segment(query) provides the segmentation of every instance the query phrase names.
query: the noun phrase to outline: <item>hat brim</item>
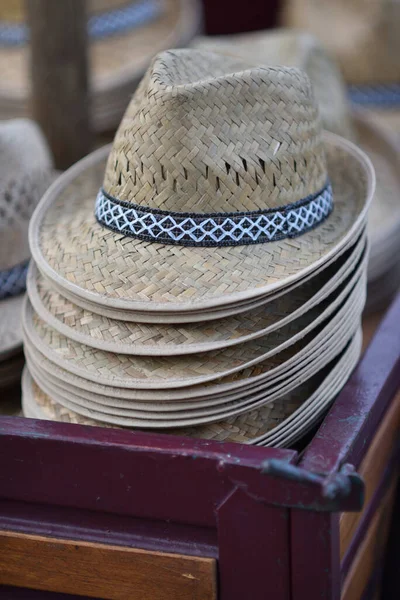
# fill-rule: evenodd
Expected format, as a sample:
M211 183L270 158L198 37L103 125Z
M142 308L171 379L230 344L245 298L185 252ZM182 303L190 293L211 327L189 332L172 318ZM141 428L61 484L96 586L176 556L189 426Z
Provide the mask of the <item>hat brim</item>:
M361 148L365 151L371 160L376 174L376 187L368 217L368 230L370 242L370 256L368 270L368 279L372 280L377 278L392 267L397 262L398 252L400 248L400 167L399 148L385 130L374 122L364 114L355 112L353 121L357 138Z
M181 355L208 351L239 344L268 334L292 322L327 298L354 269L364 252L366 246L365 233L361 239L347 252L330 266L290 292L267 301L258 308L214 322L179 324L178 328L166 324L126 322L120 319L113 319L80 307L56 291L32 263L27 278L27 287L30 300L35 311L41 319L62 334L77 342L110 352L126 354L154 356Z
M102 351L74 341L56 331L37 316L28 302L24 305L23 324L25 334L32 344L51 361L74 374L92 381L116 387L154 389L178 388L201 384L219 379L262 363L267 363L270 370L274 364L280 366L285 357L287 361L295 361L298 350L297 342L304 345L315 342L315 331L320 325L328 329L331 322L345 314L356 301L360 303L358 318L360 317L365 298L365 268L362 264L336 293L303 316L279 330L263 337L233 347L206 353L181 356L152 357L132 356Z
M136 88L154 55L164 50L187 45L199 31L201 20L201 13L197 0L165 0L165 6L159 17L147 24L122 33L92 41L89 45L89 59L91 68L93 97L92 101L93 123L96 129L104 129L114 126L123 113L129 101L130 96ZM0 71L4 76L0 83L0 113L3 118L28 115L29 109L29 77L28 72L29 50L27 46L17 47L0 47Z
M284 377L264 384L261 389L253 390L249 393L245 391L237 397L208 400L202 403L192 400L180 401L172 406L168 403L147 403L143 406L139 403L124 402L111 396L106 397L82 390L72 390L53 380L35 365L34 361L28 360L29 369L37 384L47 393L66 407L86 416L88 410L93 417L98 416L99 420L109 420L113 423L129 426L142 426L160 428L165 428L200 424L230 417L278 400L291 392L298 387L299 383L310 379L342 352L359 327L359 319L355 317L358 309L355 304L349 311L336 328L329 331L331 343L325 345L321 351L314 354L311 360L302 365L301 371L293 369Z
M332 337L340 334L345 320L345 329L352 326L353 322L359 323L359 315L354 316L353 312L362 310L365 294L354 303L351 313L346 308L335 315L309 337L293 345L278 356L278 360L268 360L220 379L181 388L141 389L142 388L117 387L95 380L90 380L60 366L60 361L56 356L57 363L48 359L49 354L45 348L38 349L25 333L24 340L24 349L28 365L33 367L47 379L73 393L103 396L107 399L112 398L117 402L128 403L139 407L160 404L178 408L180 403L188 401L197 406L233 400L262 391L266 385L270 386L288 378L289 373L297 375L314 360L316 355L321 355L330 349Z
M149 242L119 235L103 227L95 220L94 201L102 182L105 164L109 149L104 148L88 156L62 175L43 198L31 221L30 228L30 245L33 256L40 270L52 281L76 295L97 304L128 310L175 312L219 306L231 302L258 297L284 287L312 272L340 251L362 229L374 188L374 173L369 159L353 144L332 134L324 133L329 175L334 193L334 209L328 218L316 228L296 238L261 244L217 247L187 247Z
M350 239L338 252L330 257L325 263L321 264L314 270L285 287L257 297L228 303L221 306L175 312L127 310L97 304L74 294L61 285L51 281L51 287L69 301L83 309L109 318L125 321L129 323L170 324L183 324L204 323L229 317L241 315L245 312L251 311L286 294L297 293L297 288L320 274L341 259L342 255L350 251L365 233L366 227L365 223L354 239Z
M357 362L361 348L361 334L359 331L355 336L342 355L323 371L283 400L225 420L200 426L168 430L170 434L225 441L230 441L263 445L286 445L296 436L309 429L323 413L340 390ZM74 412L55 402L36 385L27 369L23 378L23 411L27 417L106 427L114 426Z

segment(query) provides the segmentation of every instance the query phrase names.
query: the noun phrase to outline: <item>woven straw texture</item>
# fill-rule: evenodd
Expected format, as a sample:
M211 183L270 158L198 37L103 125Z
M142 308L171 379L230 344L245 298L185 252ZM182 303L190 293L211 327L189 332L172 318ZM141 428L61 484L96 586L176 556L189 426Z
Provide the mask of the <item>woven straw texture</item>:
M298 377L311 371L320 359L325 361L334 356L335 349L359 324L360 316L365 300L365 294L361 294L350 307L348 303L331 318L326 324L322 325L304 339L278 355L257 365L216 381L194 386L168 390L142 390L107 386L75 375L47 359L38 348L32 342L29 336L25 335L25 352L30 368L39 373L47 380L71 393L105 404L126 407L126 400L131 408L148 411L182 410L184 408L199 408L221 404L254 396L283 382L288 382L293 376Z
M80 406L102 413L139 419L142 425L144 419L147 423L156 422L156 426L170 426L172 420L184 421L196 419L211 421L210 416L215 415L230 416L276 400L297 387L300 381L305 381L317 373L342 351L359 325L357 314L359 307L355 305L350 314L345 317L344 322L331 330L332 344L321 344L318 352L314 352L308 361L282 375L236 392L213 398L192 398L182 399L172 402L164 399L144 402L121 398L110 395L105 396L92 391L81 389L66 383L39 366L42 361L28 349L27 354L27 363L31 373L40 387L46 392L55 396L68 407L68 401Z
M191 191L197 186L197 212L208 210L249 210L280 206L305 194L316 192L329 175L333 187L335 207L331 215L315 229L296 238L262 244L208 248L165 245L120 236L96 223L93 213L93 202L101 183L105 150L93 154L62 177L36 213L31 226L31 247L39 269L61 286L94 303L125 309L172 312L206 308L265 294L301 278L335 255L361 227L373 188L373 176L368 162L352 145L331 135L320 137L315 105L307 77L295 69L257 68L232 73L232 59L199 52L166 52L155 60L133 101L117 135L108 163L104 185L109 193L118 193L122 199L180 211L194 209ZM159 99L154 113L140 101L145 90ZM135 140L140 138L141 165ZM194 67L198 64L204 69L198 73ZM227 75L214 75L224 69ZM169 134L164 121L170 124ZM177 134L172 126L181 128Z
M41 132L35 123L27 120L14 120L0 123L0 271L8 269L29 259L28 234L28 226L30 217L44 192L54 177L52 169L52 162L47 145Z
M327 181L327 172L316 108L311 96L309 80L297 71L284 68L246 68L246 63L212 53L192 51L166 52L156 59L142 82L119 127L108 161L104 179L104 189L114 197L146 207L178 212L200 213L262 210L281 207L319 192Z
M381 127L377 127L365 117L351 115L347 101L347 93L340 73L334 61L315 38L311 35L289 30L282 30L274 32L250 34L220 38L200 38L196 43L196 47L216 50L238 56L252 62L261 62L265 64L283 64L303 68L310 78L321 114L323 127L358 143L371 159L376 173L376 189L369 217L369 231L371 239L370 278L375 278L389 269L399 251L400 227L400 190L398 149ZM387 253L381 251L382 242L387 247Z
M75 305L94 313L114 319L131 323L173 324L194 323L205 322L238 315L253 310L286 294L294 292L298 286L302 285L323 272L360 241L365 232L365 224L362 220L359 225L358 230L354 232L354 237L347 240L346 244L339 249L336 254L331 255L327 261L297 280L284 287L254 298L236 301L212 308L192 309L177 312L151 311L152 305L147 303L148 310L125 310L95 303L74 294L57 281L53 280L42 274L51 284L52 288Z
M354 268L364 250L365 242L364 237L358 244L328 268L293 291L263 304L254 310L213 322L184 324L173 327L161 324L150 324L129 322L112 319L81 308L57 293L32 264L27 284L30 300L39 317L62 334L81 343L111 352L140 355L175 355L206 351L238 344L268 334L292 321L311 309L328 296Z
M27 304L24 313L24 326L28 336L38 349L53 361L70 371L91 380L108 385L149 389L154 388L162 389L180 387L211 381L267 360L269 367L275 359L279 365L279 353L302 339L307 341L306 333L310 333L317 325L325 320L345 299L359 277L357 273L333 302L326 302L323 312L308 315L308 320L305 327L296 329L292 324L265 337L226 349L179 357L148 357L119 355L94 349L66 338L47 325L33 312ZM366 284L363 276L347 300L349 304L359 297ZM343 311L348 310L345 302Z
M339 310L326 325L322 325L304 339L272 359L263 362L257 365L216 381L177 389L153 390L131 389L105 385L78 376L64 369L54 362L49 361L33 344L29 337L25 335L25 352L29 364L44 373L52 382L65 388L65 389L89 398L94 394L98 396L105 396L105 400L98 398L99 403L112 401L117 405L126 400L137 404L136 408L148 410L157 409L156 402L166 410L167 405L172 409L179 409L183 401L188 407L197 406L214 405L252 395L264 390L266 385L274 385L301 371L305 372L319 357L325 356L338 341L343 338L358 320L366 295L362 294L350 310ZM86 391L91 394L86 396Z
M344 383L357 360L360 349L360 336L356 336L355 340L337 363L294 392L282 401L261 408L228 420L195 428L180 429L169 433L223 441L233 441L245 443L268 443L268 433L273 430L277 431L277 426L286 424L290 435L289 418L293 414L294 427L297 435L301 434L301 429L296 425L302 405L307 404L308 410L312 404L316 405L323 394L326 408ZM39 388L32 380L27 370L23 382L23 404L25 416L90 425L100 425L100 422L77 414L56 403ZM315 420L316 411L309 413L309 420L302 424L303 431L310 424L310 420ZM285 444L285 434L281 433L278 438L280 446ZM337 374L341 372L345 374L341 381Z
M61 404L82 414L89 410L94 417L100 413L100 419L127 426L166 427L191 425L205 423L240 414L274 401L286 395L297 387L300 381L306 381L312 377L342 351L359 326L360 312L360 303L351 309L335 332L331 332L331 344L327 344L322 352L314 353L310 362L305 363L300 371L282 378L271 384L265 383L259 391L249 394L245 392L236 399L218 399L216 403L207 401L202 402L180 402L173 407L165 402L158 405L135 405L130 402L115 402L112 397L102 397L93 393L83 393L79 389L73 390L61 385L41 369L36 367L35 360L31 360L28 353L28 363L30 371L41 388L47 393L56 397Z
M338 60L347 82L361 84L398 82L400 70L400 8L397 1L389 0L287 0L282 20L284 25L305 30L316 35Z
M323 128L352 140L352 128L345 86L340 72L337 66L323 46L312 36L306 33L283 29L273 31L249 33L230 36L216 37L199 37L194 40L192 47L238 57L252 64L275 65L283 65L298 68L306 72L310 79L320 112Z
M26 120L14 120L0 123L0 278L2 285L0 307L0 362L22 347L22 333L20 324L22 296L5 297L14 292L20 292L23 286L25 262L29 259L28 230L29 220L43 193L55 177L52 167L52 162L47 145L41 132L33 122Z

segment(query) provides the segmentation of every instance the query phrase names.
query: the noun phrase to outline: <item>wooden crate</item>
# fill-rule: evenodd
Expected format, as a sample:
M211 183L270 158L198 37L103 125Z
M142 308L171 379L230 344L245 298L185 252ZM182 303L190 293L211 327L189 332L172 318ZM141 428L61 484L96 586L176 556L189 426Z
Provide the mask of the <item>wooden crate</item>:
M398 470L398 437L400 426L400 296L390 308L352 377L304 451L269 449L249 446L12 418L0 418L0 586L0 598L36 599L81 597L139 600L271 600L355 600L378 597L380 573Z

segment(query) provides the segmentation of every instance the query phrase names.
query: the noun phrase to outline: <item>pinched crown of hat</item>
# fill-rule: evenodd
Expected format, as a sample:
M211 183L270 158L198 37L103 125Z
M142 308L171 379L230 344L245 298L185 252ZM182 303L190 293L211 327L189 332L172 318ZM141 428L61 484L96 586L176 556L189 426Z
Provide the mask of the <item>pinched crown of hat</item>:
M96 215L100 223L120 233L153 241L194 245L224 245L265 242L301 234L320 223L332 210L332 195L328 179L318 111L307 75L298 69L279 67L251 67L235 58L193 50L167 51L156 57L134 97L120 125L108 160L103 187L97 198Z
M305 72L310 79L315 97L319 108L323 128L349 139L355 138L350 116L348 95L342 76L338 67L334 60L319 41L312 35L299 30L282 28L274 30L232 35L197 37L192 46L200 50L211 51L240 58L254 64L273 65L282 65L299 68Z

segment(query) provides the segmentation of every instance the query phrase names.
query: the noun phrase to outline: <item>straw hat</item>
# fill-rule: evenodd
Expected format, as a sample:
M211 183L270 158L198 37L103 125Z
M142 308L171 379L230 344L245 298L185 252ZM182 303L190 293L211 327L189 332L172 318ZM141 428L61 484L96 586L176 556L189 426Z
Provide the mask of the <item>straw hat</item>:
M166 52L156 57L132 100L111 147L96 152L70 169L44 198L31 223L30 240L35 262L28 275L28 296L23 309L23 329L27 369L24 380L24 413L29 416L165 431L215 439L284 445L302 434L320 418L355 364L360 350L359 324L365 301L367 246L365 230L368 204L373 192L373 171L367 158L352 144L332 134L323 134L307 74L297 69L252 67L238 59L193 50Z
M123 357L113 356L98 352L92 356L92 364L83 357L78 361L54 338L40 338L41 329L33 329L29 313L24 317L25 339L25 350L30 373L35 380L37 394L32 398L24 385L24 414L29 416L85 423L88 416L93 423L138 428L162 429L172 433L217 439L225 439L255 443L270 431L281 426L287 428L295 416L302 423L291 432L299 438L321 415L321 410L310 411L308 406L322 403L325 410L347 378L359 356L360 340L357 333L365 297L365 280L360 279L337 311L317 331L280 354L243 371L224 377L218 382L210 382L176 390L177 396L165 389L147 390L137 389L138 382L129 369L122 366ZM47 415L40 412L42 392L51 397L52 410ZM160 360L154 372L166 381L167 374ZM81 362L83 369L71 368L71 363ZM130 369L137 367L140 362L132 359ZM147 400L136 398L137 391L146 396ZM204 357L203 363L206 367L213 359ZM136 386L134 389L117 387L122 384ZM181 365L183 375L186 363L184 359ZM180 369L177 361L171 368ZM66 366L65 370L51 360ZM332 389L332 378L337 382ZM47 359L42 352L46 353L52 360ZM102 384L107 379L109 386ZM265 443L274 443L266 438ZM207 395L213 390L214 396Z
M295 68L247 68L231 58L195 51L169 51L156 58L131 103L118 130L112 149L99 149L63 174L42 201L31 222L30 239L33 256L42 274L78 297L99 305L120 309L170 313L217 306L263 296L302 278L336 255L363 226L373 188L373 170L367 158L354 145L331 134L321 134L317 111L308 78Z
M125 354L166 356L208 351L235 345L264 336L284 327L318 305L333 293L348 275L352 272L359 261L365 247L365 240L363 236L356 248L349 250L332 265L328 267L318 276L314 276L300 285L291 293L279 294L255 308L234 314L210 324L209 320L197 322L179 323L179 328L173 328L167 323L144 323L111 318L80 307L60 293L44 278L32 263L27 283L30 301L37 315L62 334L71 339L102 350Z
M283 25L303 29L316 35L320 41L338 60L349 88L351 98L356 104L371 110L383 124L400 131L400 3L396 0L286 0L281 21Z
M111 129L117 125L136 87L154 54L164 49L186 45L199 30L201 19L201 13L198 0L88 0L88 12L89 56L91 71L93 96L91 101L94 129L99 130ZM25 12L23 0L2 0L0 10L0 71L3 76L0 83L0 118L6 118L29 115L29 84L28 65L29 51Z
M37 323L32 323L32 313L28 314L28 320L25 325L25 349L29 367L39 372L46 378L53 379L53 383L83 396L88 392L97 396L101 404L100 396L106 396L106 403L124 399L139 404L135 407L151 410L150 405L155 402L165 407L181 408L183 402L195 402L197 407L239 399L265 390L266 385L275 385L279 382L287 382L289 373L293 376L306 371L315 363L335 355L337 345L341 340L350 338L358 322L353 313L357 313L364 299L362 291L362 278L352 289L345 301L325 322L298 341L279 353L239 371L235 370L231 374L220 379L209 377L199 385L187 385L189 377L177 381L178 387L163 389L162 384L146 389L146 380L143 376L142 385L138 386L134 368L139 369L133 358L126 357L129 364L126 370L123 365L123 355L113 356L97 353L92 365L84 359L79 363L72 351L90 352L90 348L73 346L66 340L55 352L54 340L43 336L41 330L37 330ZM153 378L169 382L165 367L167 361L175 372L181 367L182 372L185 361L165 360L154 361ZM207 366L210 358L207 354L202 356L197 355L197 359ZM104 366L100 374L101 382L99 384L97 372L100 365L96 358L101 358ZM116 377L110 375L113 364ZM193 364L196 355L187 359ZM146 362L140 359L139 366ZM160 371L156 370L160 364ZM33 315L35 322L37 317Z
M38 127L32 122L25 120L17 120L0 123L0 337L0 387L19 379L21 371L21 357L16 355L21 352L22 338L20 319L29 258L28 227L30 217L39 200L53 178L52 161L45 141Z
M400 166L398 149L382 127L358 113L351 113L347 100L345 87L339 70L333 59L315 38L309 34L290 30L277 30L273 32L261 32L216 38L198 38L194 43L194 47L217 51L230 56L239 56L252 63L295 66L304 70L310 78L315 96L318 103L324 128L339 134L357 143L367 152L373 163L377 181L376 190L370 213L369 226L371 249L368 274L371 282L380 279L386 274L393 274L392 268L397 263L400 246ZM383 296L388 287L380 287Z
M165 389L185 387L219 379L267 361L275 357L281 361L280 353L300 341L309 342L308 335L327 320L341 305L348 298L349 305L355 301L350 291L358 298L366 281L361 276L363 268L360 268L350 279L345 281L338 291L302 316L276 331L253 340L241 343L227 349L211 350L205 353L158 357L106 352L72 340L55 330L45 322L27 304L23 314L25 333L33 345L50 360L73 373L97 382L110 385L140 389Z
M184 427L174 430L169 430L168 433L222 441L229 441L266 446L285 447L294 443L316 425L346 381L357 362L361 348L361 332L358 331L351 342L341 355L323 370L296 390L283 401L277 401L233 417L207 425L192 427ZM96 414L95 418L92 411L84 411L86 415L76 412L59 403L59 393L56 394L57 400L44 392L32 378L28 370L25 370L23 381L23 410L26 417L105 427L118 427L123 425L111 424L108 416Z

